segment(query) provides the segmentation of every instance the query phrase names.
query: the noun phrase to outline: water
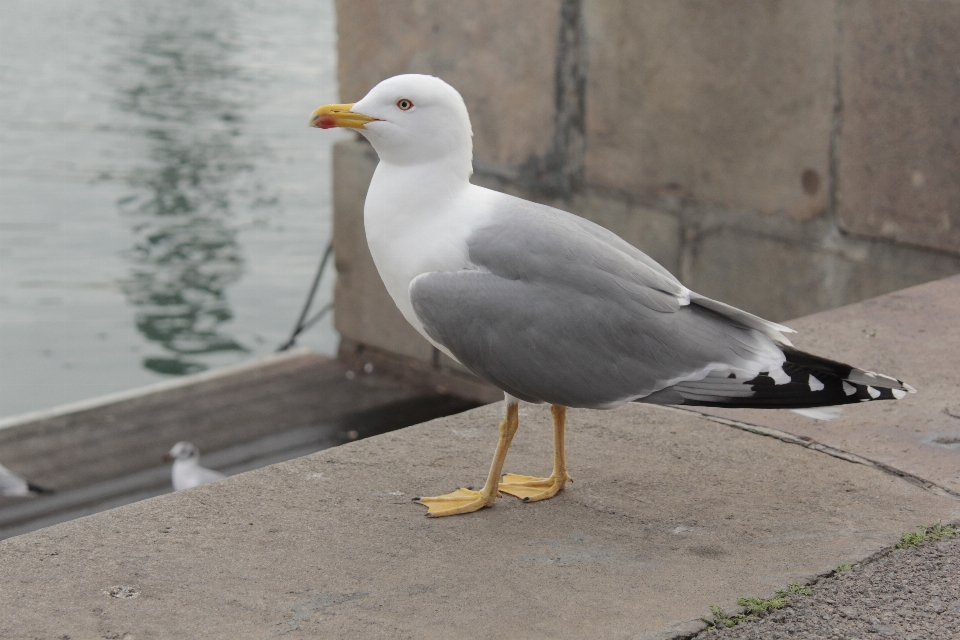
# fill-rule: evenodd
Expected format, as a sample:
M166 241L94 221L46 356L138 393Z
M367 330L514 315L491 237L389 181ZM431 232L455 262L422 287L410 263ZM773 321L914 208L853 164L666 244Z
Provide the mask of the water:
M330 234L330 151L336 136L306 127L309 114L317 105L337 100L334 14L331 1L261 0L147 1L5 0L0 18L0 417L121 390L270 353L287 338ZM333 353L338 340L329 317L301 337L299 345ZM321 305L332 297L332 278L327 276L317 297Z

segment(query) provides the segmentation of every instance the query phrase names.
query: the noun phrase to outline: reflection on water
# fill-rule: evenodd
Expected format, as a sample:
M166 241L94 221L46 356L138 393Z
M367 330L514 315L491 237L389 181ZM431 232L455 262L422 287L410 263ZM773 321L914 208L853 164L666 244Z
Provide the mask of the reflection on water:
M171 373L226 366L269 353L287 338L330 235L330 156L337 134L308 128L305 117L319 104L337 101L334 16L332 0L96 0L3 0L0 28L0 418L157 382ZM299 339L299 344L330 354L337 353L338 338L329 316ZM321 282L318 303L332 298L333 278Z
M136 193L120 201L121 210L133 223L137 243L127 256L134 266L122 289L136 309L136 327L146 339L162 346L168 354L143 358L144 367L159 373L184 375L206 367L188 356L223 351L247 350L221 327L233 317L225 289L240 277L244 265L231 212L238 198L250 197L242 206L268 206L271 200L262 196L260 188L238 188L236 182L249 177L252 167L243 160L252 150L238 148L242 125L243 87L253 79L242 75L230 61L233 36L229 31L229 6L210 2L194 4L186 13L170 11L142 16L143 24L129 32L139 34L131 55L124 61L126 72L136 78L135 85L124 87L119 106L141 118L149 141L151 165L134 169L129 181Z
M146 339L162 345L173 357L147 357L142 361L145 367L159 373L176 374L194 373L205 368L202 364L185 360L182 356L233 350L246 350L237 341L219 330L220 325L233 317L225 296L225 287L239 278L242 262L233 231L226 227L220 220L196 216L184 216L184 221L153 221L138 229L141 239L130 253L131 259L135 264L130 278L123 283L123 289L131 303L137 306L136 327Z

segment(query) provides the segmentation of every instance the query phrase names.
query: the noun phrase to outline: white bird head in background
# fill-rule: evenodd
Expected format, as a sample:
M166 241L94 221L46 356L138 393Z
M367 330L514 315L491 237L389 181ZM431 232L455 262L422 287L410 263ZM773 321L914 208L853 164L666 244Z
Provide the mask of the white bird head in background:
M224 477L222 473L199 466L200 453L197 447L190 442L182 441L174 445L164 457L165 460L173 460L171 472L172 487L177 491L187 489L218 480Z
M467 179L472 172L472 131L466 106L459 92L444 81L432 76L413 74L405 74L386 79L377 85L359 102L352 104L330 104L317 108L311 116L310 126L325 129L338 127L355 129L370 141L382 161L398 166L443 163L445 167L453 167Z
M186 441L182 441L175 444L167 454L163 458L168 461L175 460L180 461L193 459L199 461L200 453L197 447L191 443Z

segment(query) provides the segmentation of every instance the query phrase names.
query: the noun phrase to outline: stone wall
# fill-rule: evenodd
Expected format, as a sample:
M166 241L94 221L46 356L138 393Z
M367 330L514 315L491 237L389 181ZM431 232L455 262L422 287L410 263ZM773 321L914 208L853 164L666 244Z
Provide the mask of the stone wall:
M407 71L437 75L461 90L471 114L475 135L475 182L572 211L607 227L653 256L694 290L775 320L785 320L960 272L960 66L960 1L810 0L798 4L780 1L536 0L409 1L338 0L340 100L356 101L381 79ZM362 203L377 157L365 142L342 142L335 150L335 244L339 275L336 324L349 350L366 345L443 365L441 358L402 320L379 281L363 240Z

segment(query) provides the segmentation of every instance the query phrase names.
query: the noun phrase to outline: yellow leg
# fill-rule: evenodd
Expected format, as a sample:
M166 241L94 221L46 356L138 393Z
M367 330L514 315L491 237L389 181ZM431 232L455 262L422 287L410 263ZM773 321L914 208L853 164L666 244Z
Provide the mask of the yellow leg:
M554 429L554 464L551 476L547 478L543 478L513 474L505 474L499 486L500 491L522 499L526 502L532 502L551 498L564 488L567 481L572 481L567 472L565 457L565 427L566 407L551 404L550 410L553 417Z
M518 426L518 405L508 403L506 407L506 415L499 425L499 438L495 454L487 480L480 492L469 489L461 488L451 493L434 497L418 497L413 500L428 507L428 516L437 517L470 513L491 505L499 495L497 487L506 455Z

